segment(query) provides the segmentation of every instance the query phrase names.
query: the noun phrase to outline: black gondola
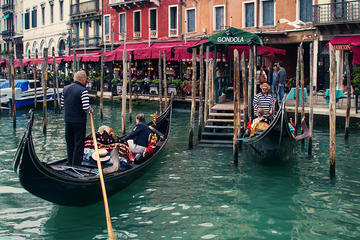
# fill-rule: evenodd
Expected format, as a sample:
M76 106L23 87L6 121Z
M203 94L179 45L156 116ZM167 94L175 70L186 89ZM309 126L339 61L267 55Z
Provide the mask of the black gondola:
M283 101L273 120L267 129L258 135L255 135L254 137L246 139L242 139L243 145L245 145L245 150L248 155L256 161L266 164L270 164L286 162L295 156L296 145L297 141L307 138L309 135L304 118L301 124L304 131L302 135L298 136L294 136L290 129L288 121L286 112L285 101Z
M102 194L99 177L94 169L83 167L65 167L66 159L55 161L51 163L46 163L39 160L35 152L32 136L32 128L34 116L31 112L30 117L23 137L18 147L13 163L13 168L18 175L21 183L24 188L31 193L43 199L57 204L71 206L84 206L95 203L102 200ZM156 124L156 130L164 136L158 141L154 150L151 154L144 156L140 164L132 164L131 169L120 169L114 172L104 174L105 183L108 196L111 196L127 186L147 171L149 167L153 164L168 140L171 125L172 107L172 103L161 115L157 117ZM116 149L110 153L114 159L119 157Z

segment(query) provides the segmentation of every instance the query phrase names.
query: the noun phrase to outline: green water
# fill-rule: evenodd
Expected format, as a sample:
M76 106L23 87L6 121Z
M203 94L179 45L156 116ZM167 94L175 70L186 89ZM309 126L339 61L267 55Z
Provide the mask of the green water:
M187 125L190 112L180 109L174 109L171 135L166 147L155 164L149 171L130 186L109 199L113 228L118 239L277 239L360 239L360 168L358 163L359 155L360 131L352 131L348 143L344 142L342 129L338 131L337 145L336 180L330 181L328 175L329 166L328 129L315 130L314 135L314 156L309 158L299 150L296 161L284 166L263 166L243 158L240 154L238 167L232 164L232 149L187 149ZM13 131L11 118L8 113L3 113L0 124L0 239L8 240L27 239L107 239L103 202L86 207L78 208L58 206L33 196L22 188L12 168L12 159L23 132L26 121L26 111L17 111L18 128ZM41 112L36 112L33 135L38 158L48 161L65 157L64 126L61 115L56 115L50 111L48 117L48 131L45 137L42 132ZM118 133L120 128L120 105L105 105L104 124L110 125ZM145 112L148 117L158 106L150 104L134 104L135 112ZM101 125L97 113L95 126Z

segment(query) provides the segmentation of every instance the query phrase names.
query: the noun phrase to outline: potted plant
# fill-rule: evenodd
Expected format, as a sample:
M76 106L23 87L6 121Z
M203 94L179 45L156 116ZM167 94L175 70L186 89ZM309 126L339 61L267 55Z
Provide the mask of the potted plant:
M354 91L354 95L360 95L360 66L354 66L353 69L353 71L351 83L353 87Z

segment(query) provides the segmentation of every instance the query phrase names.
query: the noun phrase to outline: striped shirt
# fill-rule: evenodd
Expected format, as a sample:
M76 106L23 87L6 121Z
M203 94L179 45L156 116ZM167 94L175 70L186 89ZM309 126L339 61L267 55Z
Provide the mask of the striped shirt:
M270 94L265 95L261 92L254 97L253 101L254 111L254 115L257 116L258 116L258 108L262 108L264 111L265 115L266 115L270 114L270 110L273 109L274 109L274 103L272 95Z
M82 108L85 112L89 112L90 110L90 106L88 92L87 90L84 90L81 95ZM61 99L61 108L64 108L64 94L62 94Z

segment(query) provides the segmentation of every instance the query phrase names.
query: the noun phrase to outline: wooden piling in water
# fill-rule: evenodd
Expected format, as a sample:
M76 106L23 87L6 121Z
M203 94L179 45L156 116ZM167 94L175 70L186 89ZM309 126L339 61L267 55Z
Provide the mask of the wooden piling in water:
M346 70L347 76L346 74L347 80L347 100L346 111L345 130L344 138L347 139L348 139L349 131L350 120L351 98L351 78L350 74L349 57L349 53L347 52L345 52L345 62Z
M167 95L167 82L166 65L166 54L164 51L163 56L163 63L164 61L163 73L164 77L163 75L164 93L164 99L165 97L164 104L164 109L168 108L167 107L167 103L168 105L167 100L168 102Z
M300 47L299 45L297 52L297 57L296 74L296 95L295 112L295 133L297 133L298 118L298 114L299 98L299 92L300 74Z
M215 99L215 94L214 77L214 61L212 58L209 63L209 83L210 87L209 88L209 115L211 111L211 109L214 105Z
M193 48L192 55L192 97L191 106L190 125L188 137L188 145L189 149L192 149L194 144L193 141L194 130L195 114L195 95L196 73L197 75L196 68L196 50L197 49Z
M46 133L47 127L47 88L48 72L47 74L48 66L48 48L44 48L44 52L45 60L44 64L42 68L43 72L44 72L42 81L43 95L43 133Z
M310 50L310 70L309 97L309 129L308 148L308 155L311 155L312 153L312 142L313 124L313 86L314 80L313 65L314 61L313 45L314 44L310 43L309 52Z
M248 78L248 89L247 87L248 92L247 96L249 105L248 112L248 118L251 122L252 110L251 112L252 108L250 107L252 104L252 94L253 70L253 58L254 58L252 50L250 46L249 54L248 69L249 69Z
M100 117L102 121L103 119L103 93L104 77L104 65L103 52L101 52L100 55L101 66L100 75ZM97 97L97 92L96 95Z
M37 68L36 63L37 65L37 59L35 59L34 62L33 68L34 84L34 109L38 108L37 107Z
M246 73L245 58L245 54L246 53L242 52L241 57L241 66L242 78L243 96L243 121L243 130L245 131L247 126L248 118L250 116L247 116L248 112L248 107L247 88ZM240 92L240 89L239 90Z
M200 75L199 94L199 113L198 132L198 141L200 141L202 132L203 122L203 118L204 102L203 97L204 99L204 92L204 68L203 49L203 45L201 45L200 48Z
M330 64L330 88L329 109L329 113L330 141L330 167L329 171L330 177L331 178L335 177L335 166L336 144L336 92L336 69L335 52L333 48L332 44L329 44Z
M233 95L234 101L234 120L233 127L234 125L233 135L233 139L238 139L240 136L241 125L240 124L240 79L239 58L239 54L237 49L235 49L234 52L234 74L233 87L233 91L234 97ZM238 162L238 157L239 141L237 140L233 140L233 159L235 164L239 163Z
M208 118L209 110L209 79L210 75L209 66L209 46L207 46L206 49L206 67L205 84L205 96L204 113L204 122L205 124Z
M13 127L15 130L16 126L16 106L15 101L16 103L15 90L15 82L14 65L14 57L11 53L9 56L9 62L8 60L9 66L9 81L12 91L12 99L11 103L12 107Z
M73 76L73 78L77 70L77 55L75 51L73 53L73 62L72 66Z
M160 50L159 52L159 56L158 67L159 83L159 89L158 93L159 97L159 107L160 105L159 111L161 115L162 111L162 76L163 78L162 69L162 55Z
M253 79L252 83L253 91L253 95L250 97L253 99L257 93L257 87L256 83L257 73L257 49L256 45L254 45L252 46L253 56Z
M123 76L122 95L122 105L121 118L122 134L125 134L126 132L126 103L127 87L128 75L128 71L127 56L126 49L124 49L123 52Z
M131 71L132 55L130 55L130 58L128 64L129 81L129 120L131 124L132 122L132 82Z
M57 77L56 64L56 60L54 56L53 57L53 65L52 63L53 67L53 97L54 105L53 103L54 108L54 112L58 111L57 110L57 89L59 88L56 88Z
M304 91L305 87L304 72L304 59L303 54L304 56L303 42L301 42L300 47L300 67L301 85L301 107L301 118L300 123L305 117L305 98ZM302 130L303 132L303 129Z

